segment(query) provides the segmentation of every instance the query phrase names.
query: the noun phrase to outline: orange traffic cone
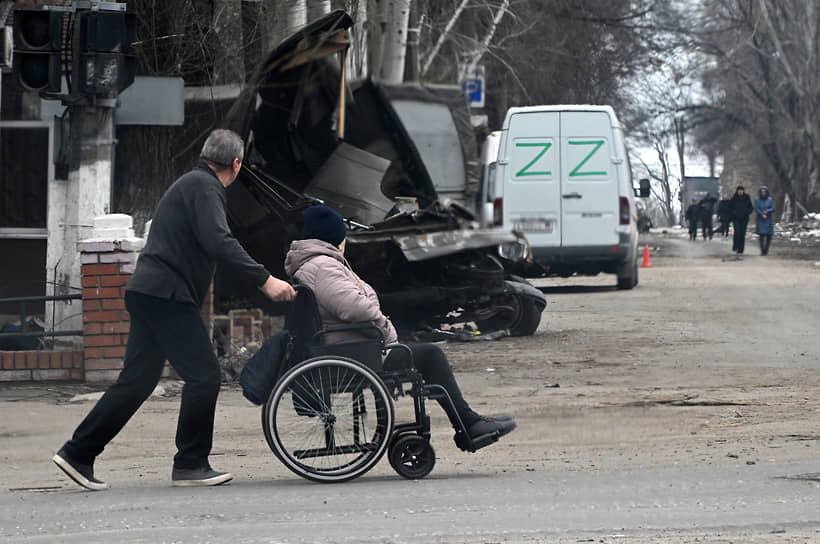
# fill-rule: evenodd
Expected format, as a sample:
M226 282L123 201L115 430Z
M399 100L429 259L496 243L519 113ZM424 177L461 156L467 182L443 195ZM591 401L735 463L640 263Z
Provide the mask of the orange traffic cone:
M644 249L643 260L641 267L645 268L652 267L652 265L650 261L649 253L648 244L646 244Z

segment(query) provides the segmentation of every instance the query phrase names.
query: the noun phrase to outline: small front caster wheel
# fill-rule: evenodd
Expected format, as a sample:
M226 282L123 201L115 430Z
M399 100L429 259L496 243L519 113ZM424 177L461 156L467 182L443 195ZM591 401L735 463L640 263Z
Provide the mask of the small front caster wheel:
M389 452L389 462L399 475L409 479L421 479L431 472L435 464L435 452L429 441L419 435L409 435L400 438L393 444Z

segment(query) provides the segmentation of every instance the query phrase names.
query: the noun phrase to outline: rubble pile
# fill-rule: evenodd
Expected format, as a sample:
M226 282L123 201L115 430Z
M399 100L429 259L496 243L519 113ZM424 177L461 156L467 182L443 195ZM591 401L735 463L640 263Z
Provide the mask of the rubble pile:
M807 239L814 241L820 239L820 213L807 213L800 221L787 223L777 223L775 226L775 236L792 240L798 242Z

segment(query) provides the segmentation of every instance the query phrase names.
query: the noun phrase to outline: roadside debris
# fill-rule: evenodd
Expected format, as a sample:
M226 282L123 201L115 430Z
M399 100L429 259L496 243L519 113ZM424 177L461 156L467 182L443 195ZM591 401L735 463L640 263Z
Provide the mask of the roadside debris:
M775 236L779 238L785 238L794 241L799 242L805 239L811 239L820 240L820 213L807 213L800 221L785 223L777 223L775 226Z

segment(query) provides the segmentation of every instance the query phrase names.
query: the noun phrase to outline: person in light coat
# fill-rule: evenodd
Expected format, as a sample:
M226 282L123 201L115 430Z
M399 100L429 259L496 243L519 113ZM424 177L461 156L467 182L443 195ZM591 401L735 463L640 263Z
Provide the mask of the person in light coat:
M761 255L764 256L768 254L772 236L774 232L773 225L774 203L766 186L762 186L760 189L754 205L756 216L756 232L759 236Z
M313 290L323 325L373 321L382 333L386 344L395 343L398 339L395 328L387 316L382 313L376 291L353 271L344 256L346 228L342 217L332 209L322 206L314 206L303 211L302 239L293 241L287 254L284 268L289 277ZM513 430L517 425L511 416L489 417L481 416L472 410L464 398L456 381L450 364L442 350L434 344L419 343L409 345L412 352L414 365L428 384L438 384L446 389L452 400L459 416L471 438L493 433L502 436ZM384 370L397 370L405 367L407 355L404 350L394 349L389 352L384 361ZM345 331L326 336L327 343L344 343L368 338L364 331ZM457 422L451 421L455 427Z

